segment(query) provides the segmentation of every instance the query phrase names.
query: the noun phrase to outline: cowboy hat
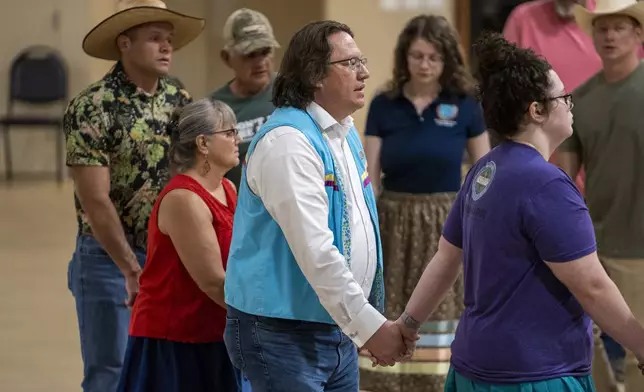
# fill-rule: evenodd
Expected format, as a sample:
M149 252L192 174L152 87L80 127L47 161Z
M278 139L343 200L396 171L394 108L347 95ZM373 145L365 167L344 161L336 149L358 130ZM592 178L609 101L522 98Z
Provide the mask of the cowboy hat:
M592 35L594 21L596 17L611 15L622 15L629 16L638 21L640 25L644 27L644 2L639 2L636 0L597 0L594 11L589 11L583 5L576 4L573 9L576 21L582 30L589 35Z
M89 56L107 60L119 60L120 54L116 41L118 36L129 29L142 24L154 22L168 22L174 26L173 49L177 50L186 45L199 36L205 25L204 19L189 16L167 9L166 4L160 0L118 0L116 13L103 20L86 35L83 41L83 49Z

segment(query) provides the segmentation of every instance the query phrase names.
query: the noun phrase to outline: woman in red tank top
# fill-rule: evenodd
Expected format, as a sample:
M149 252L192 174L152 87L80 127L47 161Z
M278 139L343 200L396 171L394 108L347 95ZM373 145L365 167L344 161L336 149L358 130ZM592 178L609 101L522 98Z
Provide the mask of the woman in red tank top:
M233 217L237 199L234 185L224 177L227 171L239 164L238 137L234 112L222 102L203 99L188 105L176 113L169 129L171 133L170 159L177 173L160 194L153 208L149 221L147 260L140 279L140 290L132 310L129 339L119 390L123 392L203 392L217 391L234 392L240 390L240 376L231 364L223 340L226 314L224 298L224 277L232 233Z

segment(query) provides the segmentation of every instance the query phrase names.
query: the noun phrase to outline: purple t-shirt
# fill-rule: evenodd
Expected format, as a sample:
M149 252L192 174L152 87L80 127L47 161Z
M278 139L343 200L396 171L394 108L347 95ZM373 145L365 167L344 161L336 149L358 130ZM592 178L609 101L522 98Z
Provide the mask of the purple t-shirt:
M593 347L592 324L584 310L568 289L558 280L544 262L569 262L590 254L596 250L593 226L581 194L565 173L547 161L531 146L505 141L480 160L470 171L444 226L443 236L448 241L463 250L464 258L465 311L461 318L452 347L452 366L465 377L486 383L509 383L532 382L556 377L590 375Z

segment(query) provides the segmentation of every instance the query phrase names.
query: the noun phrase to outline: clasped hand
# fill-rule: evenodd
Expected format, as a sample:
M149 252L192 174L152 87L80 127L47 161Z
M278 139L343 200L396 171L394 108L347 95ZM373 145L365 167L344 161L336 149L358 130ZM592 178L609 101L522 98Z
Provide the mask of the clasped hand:
M417 340L419 339L418 330L407 328L400 318L394 322L387 320L378 330L366 343L362 348L360 352L369 356L372 362L374 367L378 365L385 366L392 366L397 362L402 362L410 359L415 349Z

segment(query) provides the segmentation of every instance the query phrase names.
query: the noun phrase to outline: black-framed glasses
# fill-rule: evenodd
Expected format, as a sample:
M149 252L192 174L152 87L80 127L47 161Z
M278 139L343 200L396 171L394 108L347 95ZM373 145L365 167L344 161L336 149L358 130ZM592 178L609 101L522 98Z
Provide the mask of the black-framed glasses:
M566 95L562 95L546 99L549 101L554 101L559 99L563 99L565 101L564 102L569 109L572 109L574 105L572 101L572 94L564 94Z
M572 94L565 94L559 96L548 98L543 99L538 101L539 102L545 103L547 101L555 101L559 99L563 99L565 103L569 110L570 110L574 107L574 103L572 101ZM525 111L529 111L530 106L529 104Z
M233 127L233 128L215 131L211 133L214 135L215 134L224 134L224 136L231 138L232 138L236 137L239 133L239 130L235 127Z
M352 71L356 71L359 65L360 65L366 69L368 61L366 57L349 57L351 58L347 58L339 60L332 61L328 63L329 65L338 64L345 64Z

